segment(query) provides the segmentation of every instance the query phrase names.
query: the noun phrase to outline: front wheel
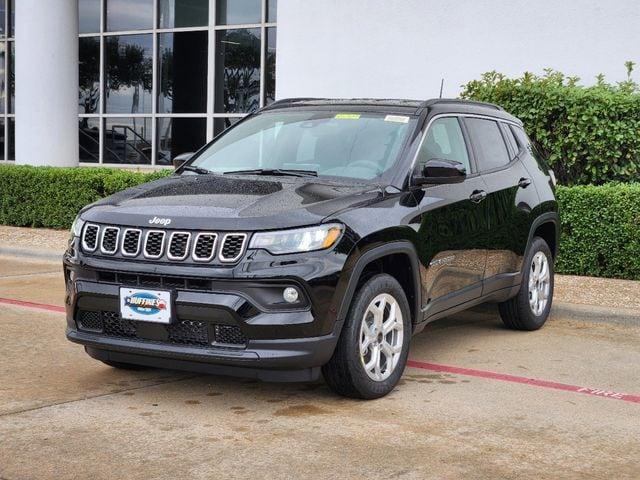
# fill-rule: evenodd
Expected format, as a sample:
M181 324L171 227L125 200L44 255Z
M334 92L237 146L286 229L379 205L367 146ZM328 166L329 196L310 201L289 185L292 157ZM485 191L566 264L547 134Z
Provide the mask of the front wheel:
M391 392L398 382L406 365L411 334L411 321L409 305L405 294L400 284L391 275L381 274L370 278L356 293L335 351L330 361L323 368L323 374L327 383L335 392L348 397L367 399L379 398Z
M534 237L530 248L524 260L524 271L520 290L515 297L499 305L499 312L504 323L508 328L531 331L541 328L548 318L553 298L554 278L554 270L553 257L547 244L541 237Z

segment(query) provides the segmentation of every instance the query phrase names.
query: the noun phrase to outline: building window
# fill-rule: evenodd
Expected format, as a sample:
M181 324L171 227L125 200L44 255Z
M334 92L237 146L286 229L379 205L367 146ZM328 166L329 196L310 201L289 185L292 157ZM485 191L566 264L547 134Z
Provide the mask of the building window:
M13 36L14 26L14 18L12 4L11 0L0 0L0 162L5 161L13 161L15 158L15 147L14 143L15 133L15 117L14 113L15 89L15 44Z
M179 154L194 151L249 113L275 100L276 19L277 0L79 0L79 88L78 97L80 162L86 164L171 165L171 159ZM7 74L6 88L0 91L7 98L2 102L8 110L12 105ZM10 41L2 40L5 44L4 59L8 71L11 58ZM0 49L0 67L3 59Z

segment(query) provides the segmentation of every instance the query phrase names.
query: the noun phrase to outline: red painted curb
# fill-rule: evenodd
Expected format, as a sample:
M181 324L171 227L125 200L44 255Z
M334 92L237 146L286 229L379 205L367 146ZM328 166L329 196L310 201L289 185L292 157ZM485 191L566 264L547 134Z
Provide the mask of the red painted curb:
M11 305L27 308L46 311L60 313L65 313L65 308L63 307L51 305L37 303L26 301L3 298L0 298L0 304Z
M534 386L577 393L640 404L640 395L635 395L612 391L566 384L561 383L494 372L431 363L409 360L406 366L433 371L449 373L508 382Z

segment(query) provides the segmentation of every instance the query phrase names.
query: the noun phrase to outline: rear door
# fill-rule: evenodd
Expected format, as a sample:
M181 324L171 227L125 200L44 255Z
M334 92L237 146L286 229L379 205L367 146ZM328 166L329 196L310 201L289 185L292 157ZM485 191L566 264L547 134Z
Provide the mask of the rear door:
M489 233L487 247L487 260L484 275L483 295L502 288L506 288L518 283L532 219L531 211L538 202L538 196L529 174L518 157L520 153L512 144L507 125L495 119L468 116L463 119L471 139L478 168L485 183L488 195L486 201Z
M420 214L412 223L419 223L418 234L419 253L423 267L421 271L425 315L430 316L481 296L486 256L485 244L488 227L483 193L486 187L482 178L476 170L463 126L457 116L441 116L432 121L419 149L415 167L419 172L427 161L433 158L453 160L464 164L467 170L467 178L462 184L428 185L414 192Z

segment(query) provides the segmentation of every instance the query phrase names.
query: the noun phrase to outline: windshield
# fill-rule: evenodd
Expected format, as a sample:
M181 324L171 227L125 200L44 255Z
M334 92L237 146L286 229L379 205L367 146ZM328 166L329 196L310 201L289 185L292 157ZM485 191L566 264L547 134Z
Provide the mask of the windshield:
M226 133L199 154L192 164L216 173L225 173L252 170L300 170L327 176L348 177L363 180L371 180L384 174L394 165L404 141L415 121L414 117L373 113L313 111L278 111L262 113L248 119Z

